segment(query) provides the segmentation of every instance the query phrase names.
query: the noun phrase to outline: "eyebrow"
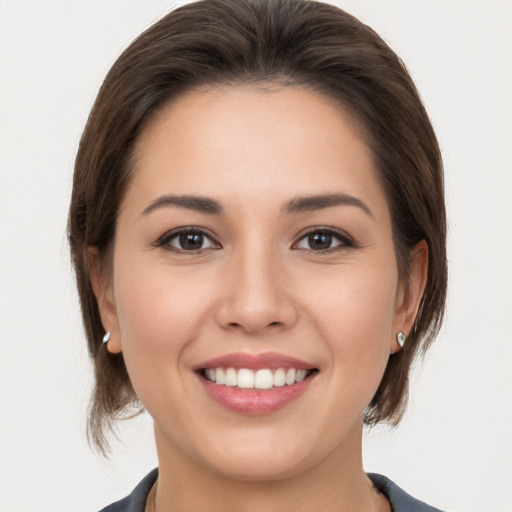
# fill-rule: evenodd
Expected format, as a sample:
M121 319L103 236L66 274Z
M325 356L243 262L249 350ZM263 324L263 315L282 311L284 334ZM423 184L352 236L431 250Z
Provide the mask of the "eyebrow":
M150 203L143 211L143 215L146 215L155 210L164 207L171 206L175 206L209 214L222 214L224 210L219 202L213 199L205 197L190 195L183 195L179 196L173 195L165 195L159 197Z
M321 209L338 206L354 206L359 208L369 216L373 218L373 214L368 206L361 200L353 196L342 193L304 196L300 196L293 199L286 204L282 210L286 213L297 213ZM219 215L225 213L222 205L216 200L206 197L191 195L163 195L151 202L143 211L143 215L146 215L153 211L163 207L175 206L196 211L203 213Z
M360 208L363 211L369 216L373 218L373 214L369 207L361 200L353 196L342 193L333 193L335 194L314 195L297 197L293 199L285 205L284 210L287 213L299 213L299 212L315 210L337 206L352 206Z

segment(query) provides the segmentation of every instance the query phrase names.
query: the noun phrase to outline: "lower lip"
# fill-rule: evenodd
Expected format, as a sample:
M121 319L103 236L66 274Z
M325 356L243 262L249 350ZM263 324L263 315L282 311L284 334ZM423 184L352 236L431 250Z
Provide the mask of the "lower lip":
M242 390L238 388L215 384L199 375L198 377L209 395L220 404L230 410L238 413L242 413L250 415L262 415L274 412L284 407L305 393L316 374L316 373L296 384L272 388L269 390Z

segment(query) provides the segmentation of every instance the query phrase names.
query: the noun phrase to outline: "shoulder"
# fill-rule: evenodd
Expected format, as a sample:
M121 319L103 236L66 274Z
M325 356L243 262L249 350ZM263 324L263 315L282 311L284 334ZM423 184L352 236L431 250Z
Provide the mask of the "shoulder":
M130 495L121 500L111 504L100 511L101 512L144 512L148 495L157 479L158 473L158 469L155 469L145 477L135 488Z
M368 476L379 490L385 494L389 500L392 506L394 512L443 512L438 509L430 506L412 497L385 476L373 473L369 473Z

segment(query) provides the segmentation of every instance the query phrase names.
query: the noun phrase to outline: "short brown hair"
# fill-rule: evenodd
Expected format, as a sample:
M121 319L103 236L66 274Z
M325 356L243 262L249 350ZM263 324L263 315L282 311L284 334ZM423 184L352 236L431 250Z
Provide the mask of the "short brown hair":
M76 160L68 227L69 239L90 355L94 363L96 382L88 422L90 438L103 453L108 445L105 433L112 430L114 420L140 409L121 354L113 355L100 347L104 332L88 271L87 248L96 247L102 260L107 259L115 237L117 211L129 183L132 170L131 159L136 141L147 121L158 109L185 91L205 85L275 84L307 87L339 102L353 114L363 126L391 212L396 256L401 279L407 280L410 249L423 239L428 244L429 254L427 283L415 323L405 348L390 357L383 379L365 414L367 424L385 420L397 424L407 401L408 377L411 363L419 351L426 350L437 333L443 317L447 280L446 249L446 226L441 155L433 129L418 93L403 63L373 30L342 10L327 4L304 0L202 0L182 7L168 14L138 37L115 62L102 85L83 133Z

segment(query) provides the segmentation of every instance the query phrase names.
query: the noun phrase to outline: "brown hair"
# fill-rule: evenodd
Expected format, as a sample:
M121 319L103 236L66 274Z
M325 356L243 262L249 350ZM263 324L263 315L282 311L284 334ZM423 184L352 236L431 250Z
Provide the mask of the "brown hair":
M409 368L415 356L430 345L441 324L446 294L447 274L445 241L446 227L441 156L435 134L417 91L403 63L373 30L342 10L330 5L304 0L205 0L184 6L168 14L138 37L115 62L102 85L84 131L76 159L68 229L72 260L75 270L88 346L94 365L96 383L91 403L88 427L91 441L103 453L108 446L106 433L112 430L115 420L141 409L127 373L122 354L114 355L100 348L104 331L91 284L87 261L87 248L95 247L103 261L108 260L115 236L117 210L129 183L132 169L130 162L136 140L148 119L163 105L187 90L205 85L274 83L307 87L339 102L353 113L364 128L391 211L395 249L401 279L407 280L409 249L424 239L429 247L428 275L426 287L415 323L405 347L390 358L383 379L365 414L366 422L372 424L384 420L396 424L402 415L407 398Z

